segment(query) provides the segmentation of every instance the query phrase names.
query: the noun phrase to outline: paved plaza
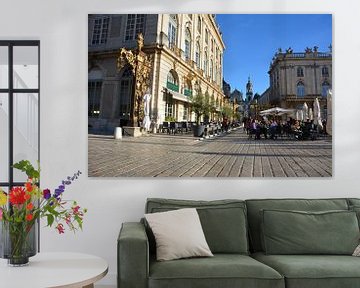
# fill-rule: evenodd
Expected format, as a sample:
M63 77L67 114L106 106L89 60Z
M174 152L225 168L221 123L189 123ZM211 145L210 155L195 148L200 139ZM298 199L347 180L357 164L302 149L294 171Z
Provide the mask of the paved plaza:
M135 138L131 137L124 137L119 141L110 136L89 135L88 160L89 177L222 177L332 177L332 142L330 137L314 140L300 141L284 137L276 140L264 139L259 140L249 139L242 127L220 136L200 140L189 134L183 134L169 135L165 133L153 134Z

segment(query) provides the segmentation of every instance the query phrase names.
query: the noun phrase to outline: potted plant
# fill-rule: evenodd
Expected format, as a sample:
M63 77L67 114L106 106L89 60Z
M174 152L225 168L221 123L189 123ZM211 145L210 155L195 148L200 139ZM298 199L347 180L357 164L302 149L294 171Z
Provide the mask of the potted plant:
M193 134L195 137L199 137L203 136L205 128L205 125L200 122L202 116L204 115L208 115L210 111L210 106L209 99L208 95L204 95L199 89L196 94L190 98L192 111L195 113L196 121L196 125L194 125L193 130Z
M26 173L28 178L24 186L15 186L7 193L0 188L0 254L0 258L8 259L9 266L19 266L26 265L30 257L36 255L36 238L35 227L39 218L45 218L48 226L56 229L59 234L64 233L66 225L71 232L82 228L83 220L86 209L81 209L79 205L74 201L69 202L63 199L63 193L68 185L78 178L81 173L80 171L76 172L72 177L68 177L52 192L48 189L41 189L38 185L40 178L40 169L35 169L28 160L23 160L13 165L13 167Z

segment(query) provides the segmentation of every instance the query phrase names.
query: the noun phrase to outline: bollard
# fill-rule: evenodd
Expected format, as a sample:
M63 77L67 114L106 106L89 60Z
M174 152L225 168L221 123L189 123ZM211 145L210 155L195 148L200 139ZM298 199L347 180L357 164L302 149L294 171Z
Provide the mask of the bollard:
M122 139L122 128L120 127L115 127L114 136L115 139Z

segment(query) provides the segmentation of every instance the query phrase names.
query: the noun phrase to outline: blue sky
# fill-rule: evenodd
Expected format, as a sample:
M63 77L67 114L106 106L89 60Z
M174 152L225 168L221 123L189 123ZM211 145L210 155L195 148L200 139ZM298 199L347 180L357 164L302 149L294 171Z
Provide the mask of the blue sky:
M320 52L328 52L330 43L332 43L332 14L217 14L216 19L223 34L223 38L226 48L224 54L224 78L231 86L232 90L237 89L245 93L245 86L250 75L253 85L255 93L262 94L269 86L269 79L268 75L269 65L271 60L278 48L282 48L283 51L290 47L296 52L304 52L306 47L311 47L318 46Z

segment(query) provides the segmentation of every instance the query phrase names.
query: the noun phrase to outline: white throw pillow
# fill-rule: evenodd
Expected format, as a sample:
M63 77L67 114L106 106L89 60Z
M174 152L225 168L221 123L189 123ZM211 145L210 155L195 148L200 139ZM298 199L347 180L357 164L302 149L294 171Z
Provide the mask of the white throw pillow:
M182 258L206 256L213 256L206 241L198 214L195 208L186 208L177 210L159 213L145 214L145 217L155 237L156 243L157 260L159 261L172 260Z

